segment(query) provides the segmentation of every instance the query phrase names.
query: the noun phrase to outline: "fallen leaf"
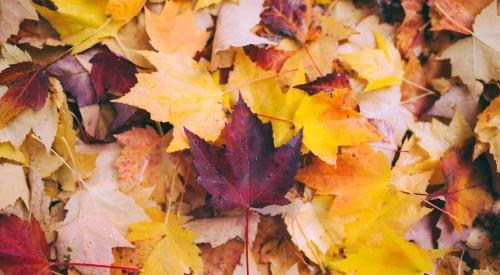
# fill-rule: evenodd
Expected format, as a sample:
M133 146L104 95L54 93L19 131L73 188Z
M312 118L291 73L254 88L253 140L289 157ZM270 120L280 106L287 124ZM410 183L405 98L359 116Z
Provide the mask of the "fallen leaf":
M68 212L63 223L67 224L78 218L85 217L92 215L99 215L104 219L113 224L119 232L125 233L129 224L148 219L143 209L138 206L132 198L118 191L118 185L116 171L113 164L119 153L116 146L111 149L100 154L96 161L96 168L91 176L88 180L84 181L82 190L77 192L70 198L65 207Z
M145 240L153 238L157 236L164 236L157 243L144 264L144 272L148 274L183 274L192 272L197 273L202 272L203 266L199 248L192 242L196 235L182 226L186 221L185 217L177 217L171 213L167 223L158 222L152 221L135 223L130 225L131 231L127 237L129 241L133 242Z
M19 163L26 164L29 162L23 152L21 152L18 148L14 148L10 142L3 142L1 143L0 144L0 158L3 158L11 160Z
M332 267L347 273L366 274L370 274L382 272L385 274L420 274L433 271L434 265L434 261L448 251L444 250L429 250L423 249L412 243L406 241L397 235L388 228L383 228L382 232L383 238L379 245L372 247L366 247L362 248L357 252L350 255L345 259L338 262L332 263Z
M232 216L228 217L218 217L207 219L198 219L187 222L184 226L196 233L197 237L193 241L198 244L203 243L209 243L212 247L216 247L222 245L231 239L238 237L241 240L245 240L245 225L246 223L245 216ZM248 231L250 247L251 247L257 233L257 228L260 218L260 216L256 214L251 214L249 218Z
M360 114L354 109L355 105L352 97L348 91L339 90L334 93L319 93L309 97L305 97L301 102L295 114L293 119L296 129L303 128L304 136L303 144L322 160L331 165L335 164L339 146L349 146L371 141L381 140L382 138L374 126L369 123L367 119Z
M195 15L190 9L180 10L180 5L173 1L167 1L160 15L157 15L146 9L146 30L150 39L151 45L159 52L165 54L178 54L193 57L195 53L204 47L209 37L209 32L197 28Z
M404 10L405 15L404 19L397 32L397 46L403 56L408 56L411 51L414 55L418 55L422 50L424 38L422 29L424 25L423 10L424 5L425 1L423 0L414 1L410 0L402 0L401 4Z
M486 7L493 1L487 0L474 1L452 0L431 0L428 4L432 11L431 16L435 17L431 31L448 30L465 34L470 34L467 30L471 30L475 17Z
M500 126L500 97L496 97L490 104L483 112L479 114L476 126L474 130L476 134L479 141L489 144L489 150L494 157L496 162L497 172L500 172L500 135L499 133L500 129L499 124Z
M307 1L301 0L272 0L269 6L260 15L262 23L265 25L275 33L288 36L296 39L301 43L305 43L308 37L309 30L309 26L311 22L310 5Z
M220 9L216 25L216 28L213 42L212 51L213 56L220 51L226 50L232 47L241 47L249 45L268 44L275 44L272 41L255 35L251 30L255 25L259 23L259 16L263 9L264 0L240 0L238 4L230 2L225 2Z
M341 54L340 57L356 71L361 78L365 79L368 83L363 92L371 91L388 86L401 84L403 75L403 67L399 53L392 43L386 41L382 35L376 32L374 33L377 45L377 49L365 48L359 51L347 54Z
M213 141L217 139L224 125L225 119L222 103L222 93L212 77L206 69L189 57L177 55L167 55L151 52L144 52L144 56L157 68L158 72L147 74L137 74L138 82L129 93L115 101L145 109L151 113L152 119L159 121L167 121L174 125L174 138L166 151L172 152L188 148L188 143L182 128L188 128L208 141Z
M4 93L0 99L0 128L4 126L23 111L30 108L36 111L41 109L45 104L48 93L49 84L48 77L40 67L29 62L23 62L21 63L11 65L0 73L0 85L7 85L9 88L5 94Z
M89 2L85 0L73 0L69 1L63 0L53 0L51 2L56 10L52 10L46 7L37 4L33 4L37 12L50 22L52 26L60 35L63 43L76 46L72 50L73 53L77 53L87 49L99 42L104 38L115 35L118 31L125 21L121 20L114 20L106 15L107 0L98 0L93 2Z
M1 2L0 7L1 14L0 17L0 42L4 43L12 35L16 35L19 30L19 26L24 19L33 20L38 20L37 14L30 1L28 0L7 0Z
M53 274L49 267L50 248L45 238L44 234L35 218L32 216L29 222L22 220L14 215L8 216L0 216L0 238L3 242L0 242L0 268L6 275L23 274L27 274L48 275Z
M235 268L240 262L241 255L245 254L244 253L244 243L236 239L232 239L219 246L213 247L209 244L204 244L198 245L201 251L201 255L203 262L203 270L204 274L208 275L225 274L223 275L235 274Z
M270 47L264 48L252 45L244 46L244 50L247 56L261 68L267 71L272 70L279 72L281 69L285 61L291 56L292 56L293 52L276 49L274 47Z
M225 209L255 207L259 208L272 204L284 205L289 201L283 197L294 182L293 178L300 164L300 146L302 138L301 131L285 145L275 149L272 140L271 124L263 125L258 118L240 98L235 107L232 120L226 127L226 149L219 148L211 145L187 129L186 131L194 158L193 162L199 174L199 182L212 196L210 203L218 208Z
M296 88L306 91L309 95L313 95L320 92L331 92L337 89L350 89L350 85L348 77L345 73L330 73L326 75L318 78L310 82L304 84L293 86Z
M441 161L441 166L445 179L445 186L440 190L432 194L431 197L439 196L443 195L446 203L444 208L449 214L449 220L459 231L462 224L470 227L475 217L484 211L488 211L493 203L493 198L489 191L491 178L485 158L480 158L472 161L472 144L465 144L459 147L453 147L446 153Z
M60 262L68 261L79 263L89 263L105 265L110 265L115 261L111 251L115 247L133 247L133 245L126 240L114 226L114 225L99 215L89 215L81 216L62 226L58 230L58 237L55 245L57 249L57 256ZM78 266L77 269L86 274L109 274L109 269L105 268L97 268Z
M317 190L318 194L333 194L337 196L333 202L332 207L337 214L341 215L347 213L351 213L355 210L360 209L364 209L372 207L373 201L379 200L381 195L385 194L390 175L390 164L384 154L381 152L376 153L369 144L361 144L350 148L342 148L335 166L330 165L322 161L318 158L314 158L312 164L300 169L296 176L298 180Z
M23 168L22 166L6 163L0 164L0 210L10 205L14 205L18 198L20 198L29 209L30 203L30 196Z
M106 15L110 15L114 20L119 21L123 20L124 21L129 21L140 12L145 2L144 0L131 0L133 1L125 0L111 0L107 3L105 11Z
M500 79L499 61L500 55L498 47L500 40L500 32L495 28L490 27L500 24L500 16L497 15L495 1L487 1L492 3L482 10L475 20L473 26L473 37L469 37L458 41L445 50L441 55L441 58L450 60L452 68L452 76L458 76L469 88L475 101L477 101L483 90L483 84L477 80L488 82L492 79Z

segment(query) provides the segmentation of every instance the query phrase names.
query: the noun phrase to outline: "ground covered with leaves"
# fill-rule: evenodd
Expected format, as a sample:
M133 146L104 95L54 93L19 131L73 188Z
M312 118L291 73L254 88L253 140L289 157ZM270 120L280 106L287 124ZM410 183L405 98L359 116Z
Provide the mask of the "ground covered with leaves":
M360 274L500 274L500 4L491 0L183 0L2 0L0 6L0 274Z

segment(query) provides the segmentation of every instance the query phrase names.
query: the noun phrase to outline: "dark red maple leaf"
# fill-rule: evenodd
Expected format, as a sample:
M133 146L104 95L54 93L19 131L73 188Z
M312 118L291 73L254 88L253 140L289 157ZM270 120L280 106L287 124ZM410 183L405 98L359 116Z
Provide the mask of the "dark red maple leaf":
M307 6L304 0L272 0L270 6L261 13L261 22L275 33L285 35L296 39L303 44L307 40L309 25Z
M30 222L24 221L14 215L8 216L0 216L0 269L7 275L19 274L48 275L52 274L49 268L50 249L44 234L38 223L33 216Z
M306 91L308 94L313 95L320 92L330 92L335 89L350 88L349 80L347 74L343 73L331 73L324 76L318 78L312 81L307 83L294 86L296 88Z
M48 93L49 82L47 76L41 67L30 62L24 62L11 65L0 73L0 85L8 85L8 90L0 99L0 128L4 126L11 120L27 108L38 110L44 106Z
M103 51L97 54L91 58L89 62L93 64L90 75L93 84L94 84L96 95L98 100L100 100L106 89L110 90L118 95L123 95L129 92L132 87L137 83L137 79L135 75L137 70L133 63L122 57L115 54L106 47L103 47Z
M263 69L268 71L272 69L279 73L284 63L287 59L293 55L293 52L289 51L278 50L273 48L261 48L257 46L253 45L243 47L245 52L250 59Z
M264 207L272 204L283 205L289 202L284 196L293 184L297 169L300 167L302 132L300 132L286 144L276 149L273 143L271 125L262 123L259 119L240 98L235 107L232 120L226 127L226 149L220 148L209 144L195 134L185 129L194 159L194 163L199 175L199 182L212 196L210 203L217 208L226 210L235 208Z

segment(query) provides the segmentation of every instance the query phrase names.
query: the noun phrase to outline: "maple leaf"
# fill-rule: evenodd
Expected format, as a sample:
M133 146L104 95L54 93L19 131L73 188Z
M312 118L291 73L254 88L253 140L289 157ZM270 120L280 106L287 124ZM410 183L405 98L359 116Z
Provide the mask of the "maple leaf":
M473 24L475 17L487 6L493 1L489 0L466 1L462 0L431 0L428 4L432 11L431 16L433 20L433 25L430 31L448 30L464 34L468 34Z
M122 20L115 20L106 16L106 8L108 4L108 0L99 0L91 2L84 0L52 0L54 10L33 3L35 8L52 26L60 35L63 43L76 46L72 50L73 53L77 53L87 49L99 42L106 37L115 35L118 31L126 22Z
M349 79L345 73L331 73L318 78L310 82L304 84L293 86L296 88L306 91L308 94L313 95L320 92L331 92L336 89L346 89L350 87Z
M449 251L447 250L429 250L423 249L413 243L407 241L394 233L387 227L383 227L381 232L383 237L382 241L377 246L365 246L355 253L351 254L347 258L340 261L331 263L332 267L347 273L366 274L381 273L394 275L403 274L417 274L428 273L432 271L434 267L434 261Z
M161 236L163 236L157 243L144 264L144 272L147 274L184 274L192 271L196 274L203 271L203 264L199 255L201 250L192 242L195 236L193 232L182 227L188 218L185 217L178 217L175 215L170 215L167 223L158 222L154 221L134 223L129 226L131 231L126 238L130 241L135 242L145 240Z
M289 201L283 197L293 184L295 174L300 164L300 148L302 137L301 131L285 145L274 149L270 124L263 125L258 118L241 99L236 104L231 122L226 127L226 149L219 148L211 145L188 130L186 131L194 158L194 163L199 174L199 182L212 196L210 203L219 209L262 207L272 204L284 205Z
M55 245L57 249L57 257L62 262L69 260L78 263L91 263L95 264L110 265L115 261L112 252L112 248L117 247L134 247L120 233L114 226L114 225L99 215L86 215L73 220L69 223L62 226L58 229L58 237ZM109 274L109 270L102 268L97 269L89 267L79 266L76 268L85 274L98 274L100 275Z
M118 187L116 171L113 166L115 160L119 153L118 147L116 144L108 150L101 152L96 161L96 168L90 178L85 181L85 189L77 192L70 198L65 207L68 211L64 221L67 224L78 218L98 214L108 221L114 224L120 232L126 232L129 224L139 221L148 219L143 209L138 206L132 198L118 191Z
M134 64L122 57L116 55L104 46L103 51L93 56L90 61L93 65L90 73L90 77L95 88L97 100L101 99L106 89L109 90L117 95L123 95L129 92L132 87L137 83L137 79L135 75L137 71Z
M105 11L106 15L110 15L114 20L121 21L121 20L126 21L130 20L140 12L145 2L144 0L111 0L107 3Z
M160 15L157 15L146 9L146 30L150 39L151 44L158 52L165 54L171 54L176 53L192 57L196 52L204 47L209 37L209 32L197 28L195 15L189 8L179 13L180 5L173 1L167 1Z
M205 139L212 141L217 139L224 125L225 117L222 102L222 93L215 81L208 71L190 57L177 55L167 55L151 52L143 52L144 56L159 70L150 74L137 74L138 82L129 93L114 101L142 108L150 112L153 120L169 122L174 126L173 134L174 138L166 151L172 152L184 149L189 146L182 127L187 127Z
M488 211L493 203L493 198L489 191L491 178L486 160L482 157L472 161L472 146L469 142L462 145L453 147L446 153L441 161L441 166L445 179L445 186L440 190L430 195L430 199L440 195L444 196L446 204L444 209L451 215L450 220L457 229L461 230L461 224L470 227L475 217L484 211Z
M13 214L9 216L0 216L0 247L0 268L6 275L23 274L49 275L53 273L49 268L50 248L46 241L44 233L35 218L32 216L29 222L22 220Z
M291 37L297 39L300 43L305 43L308 37L310 14L309 8L305 1L301 0L272 0L270 6L261 13L261 17L262 23L272 30L273 32Z
M29 192L27 184L22 166L12 164L8 163L2 163L0 166L0 209L4 209L5 207L10 205L14 205L18 198L21 198L25 204L29 209Z
M41 109L35 111L32 109L27 109L23 111L16 117L11 120L2 128L0 128L0 142L5 141L9 141L13 146L17 148L22 145L27 135L30 133L31 129L36 136L37 135L47 150L52 146L57 129L58 112L57 107L51 98L45 102Z
M500 97L497 96L490 104L478 117L476 126L474 130L476 134L479 141L485 143L489 143L489 149L491 153L494 157L496 162L497 172L500 172L500 125Z
M356 71L361 78L365 79L369 82L363 91L366 92L392 85L397 85L401 84L404 70L399 53L392 43L385 40L379 32L374 32L375 38L377 45L377 49L366 48L359 51L347 54L340 54L341 58L351 66Z
M344 146L360 144L369 141L381 140L382 136L368 120L356 111L353 99L349 92L344 90L339 90L334 93L319 93L308 97L304 97L294 115L294 123L296 128L303 128L304 134L304 145L320 158L324 161L330 164L334 164L339 146Z
M18 33L21 22L26 19L33 20L39 20L36 12L29 0L7 0L0 3L0 43L6 42L9 37Z
M458 76L468 86L472 93L474 100L477 101L483 90L483 85L479 80L487 82L493 79L500 79L500 70L497 69L500 65L500 55L498 46L500 43L500 31L496 28L491 27L500 25L500 16L497 15L496 1L491 1L490 5L483 9L474 22L472 36L458 41L449 47L441 54L441 58L450 60L452 68L452 76Z
M44 71L39 67L29 62L22 62L11 66L0 73L0 85L7 85L9 88L7 92L0 98L0 128L4 126L15 117L27 108L31 108L35 110L39 110L44 106L48 93L49 83L48 78Z
M282 67L284 62L293 54L293 52L280 50L273 47L263 48L256 46L252 45L244 46L244 50L247 56L260 67L267 71L275 69L276 73L280 71Z
M207 219L198 219L187 222L184 226L196 233L196 237L193 241L198 244L203 243L209 243L212 247L216 247L222 245L231 239L238 237L243 240L245 235L245 215L240 216L218 217ZM252 214L250 217L248 232L249 236L249 242L252 243L255 239L257 232L257 227L260 220L260 216L256 214Z
M312 164L299 170L296 179L317 190L318 194L333 194L337 196L332 204L332 208L338 215L358 209L371 208L373 201L377 201L382 193L382 196L387 188L390 175L390 164L385 155L381 152L375 152L370 145L365 143L349 148L342 148L336 162L336 166L332 166L315 157ZM363 190L362 192L355 190Z
M262 7L264 0L240 0L238 4L229 2L225 2L222 6L218 16L214 38L212 51L213 55L220 51L229 49L231 47L241 47L252 44L274 44L274 42L258 36L251 32L251 30L259 21L259 15L263 9Z

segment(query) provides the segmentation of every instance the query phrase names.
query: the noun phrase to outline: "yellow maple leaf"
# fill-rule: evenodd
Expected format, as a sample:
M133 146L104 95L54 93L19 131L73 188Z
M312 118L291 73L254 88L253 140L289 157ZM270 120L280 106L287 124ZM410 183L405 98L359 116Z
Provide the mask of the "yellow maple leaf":
M120 20L129 21L138 14L141 10L146 0L109 0L108 4L107 2L105 13L110 16L115 20L120 21Z
M182 224L187 221L187 217L177 217L171 213L167 223L153 221L139 222L129 225L131 231L127 237L128 240L132 242L147 240L160 236L164 236L154 247L144 264L143 274L162 274L166 275L175 274L188 274L192 271L196 274L203 272L203 264L200 255L201 252L192 240L196 237L194 233L182 227Z
M272 71L265 71L252 62L248 56L242 50L238 50L234 63L234 68L230 75L227 86L225 85L224 90L231 95L231 105L236 103L240 95L251 109L254 112L259 115L271 115L273 111L277 108L277 103L282 102L283 94L279 85L276 79L276 74ZM269 120L261 116L262 120L266 121Z
M304 132L303 144L317 156L330 165L335 163L339 146L347 146L359 144L370 141L382 140L382 136L378 132L374 126L370 124L366 118L354 110L354 104L351 100L348 92L340 90L332 93L319 93L315 95L306 97L303 99L296 112L294 117L294 121L297 131L302 128Z
M351 66L358 74L362 78L368 81L368 83L363 92L371 91L388 86L401 84L404 71L400 55L398 51L393 44L387 41L379 33L375 32L374 33L377 45L377 49L366 48L356 52L347 54L340 54L341 58Z
M7 142L3 142L1 143L0 144L0 158L3 158L15 161L24 164L28 164L28 160L22 151L17 148L13 147L11 143Z
M209 141L214 141L218 138L225 123L225 116L223 108L223 94L219 87L205 67L197 63L190 57L173 54L169 55L145 51L141 53L157 68L158 72L137 74L138 82L128 94L116 100L116 102L124 103L144 109L150 113L153 120L171 123L174 127L173 132L173 139L167 149L168 153L185 149L189 147L184 131L184 127L201 137Z
M122 20L118 21L108 17L105 12L109 0L54 0L52 1L58 10L52 10L34 3L35 8L43 17L49 21L54 28L60 35L63 43L74 45L73 53L81 52L99 42L106 37L115 35L118 31L126 22Z
M349 274L354 273L358 275L369 274L384 274L405 275L430 273L434 267L434 261L449 251L447 250L430 250L424 249L415 244L405 240L387 227L381 227L382 239L379 244L372 246L364 246L355 253L349 255L346 259L336 262L331 263L332 267L340 270Z
M197 11L204 8L209 7L211 5L217 4L223 1L221 0L197 0L195 8L195 11Z
M336 215L340 215L348 213L354 213L355 210L369 208L373 207L373 201L378 201L380 196L384 196L387 190L390 171L390 164L388 160L382 152L375 152L367 143L348 148L343 148L338 158L335 166L329 165L317 158L313 159L313 163L299 170L296 178L308 186L316 189L318 194L333 194L337 196L331 206Z
M151 40L151 45L161 53L168 54L176 53L192 57L196 52L204 47L209 37L209 32L199 30L196 26L195 15L189 8L181 12L178 4L172 1L167 1L160 15L157 15L146 9L146 30Z
M496 97L484 111L478 116L478 120L476 126L474 130L477 136L478 140L484 143L488 143L490 152L494 156L496 163L497 168L497 172L500 172L500 97Z

